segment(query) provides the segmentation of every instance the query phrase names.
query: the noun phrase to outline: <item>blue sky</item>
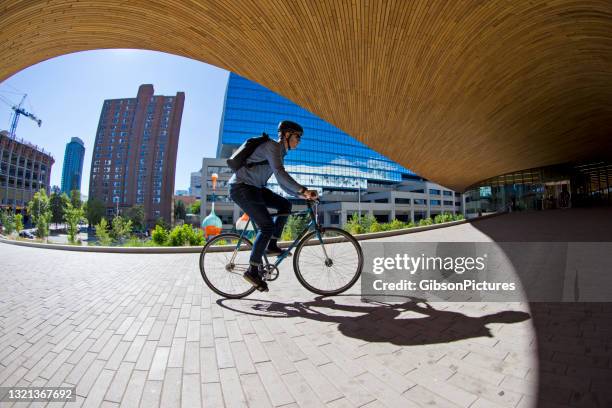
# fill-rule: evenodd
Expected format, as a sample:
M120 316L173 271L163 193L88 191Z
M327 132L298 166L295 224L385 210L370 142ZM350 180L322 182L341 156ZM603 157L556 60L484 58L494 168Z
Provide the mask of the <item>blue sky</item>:
M147 83L153 84L156 95L173 95L180 91L185 92L185 102L178 148L175 189L188 189L190 181L190 173L200 169L202 157L215 157L225 90L229 73L222 69L197 61L159 52L139 50L98 50L75 53L51 59L27 68L0 83L0 96L15 103L19 102L23 93L28 94L24 107L43 121L40 128L29 118L21 116L17 130L17 136L41 147L52 154L55 160L51 175L51 185L60 185L65 146L73 136L79 137L84 141L86 149L83 169L82 192L88 194L89 177L93 145L103 100L118 98L132 98L136 96L139 85ZM6 103L0 101L0 129L10 129L12 109Z

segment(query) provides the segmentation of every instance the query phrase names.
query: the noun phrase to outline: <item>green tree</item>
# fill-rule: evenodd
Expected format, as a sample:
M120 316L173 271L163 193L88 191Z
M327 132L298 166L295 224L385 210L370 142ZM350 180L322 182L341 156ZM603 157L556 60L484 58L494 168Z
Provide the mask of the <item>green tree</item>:
M21 232L21 229L22 231L24 227L23 222L23 215L21 214L16 214L14 217L14 222L17 233Z
M84 212L83 208L77 207L73 207L70 202L65 212L65 222L66 220L68 238L70 243L75 243L78 232L78 224L84 220Z
M65 193L59 193L53 192L49 197L51 213L52 213L51 222L56 224L64 222L64 216L66 208L70 204L70 200Z
M108 223L105 218L101 218L98 224L95 225L96 231L96 236L100 245L105 246L110 246L112 242L112 238L111 238L107 228L108 228Z
M174 209L174 213L175 219L180 219L184 220L186 216L186 208L184 202L180 200L176 200L175 203Z
M83 202L82 204L80 191L75 189L70 192L70 201L73 208L82 208Z
M94 198L89 199L86 205L86 215L88 222L89 226L96 225L100 222L104 215L106 210L104 203L98 199Z
M39 238L46 238L49 233L49 224L52 216L49 199L44 188L42 188L37 192L35 193L33 199L28 204L27 209L37 229L36 233Z
M200 200L196 200L190 207L190 213L193 214L199 215L200 214L201 206L201 202Z
M145 211L143 205L137 205L127 209L123 212L124 216L128 218L132 223L133 228L138 231L143 231L145 228Z
M121 245L125 239L129 238L132 230L132 221L125 218L121 216L117 216L112 219L112 224L111 237L115 240Z

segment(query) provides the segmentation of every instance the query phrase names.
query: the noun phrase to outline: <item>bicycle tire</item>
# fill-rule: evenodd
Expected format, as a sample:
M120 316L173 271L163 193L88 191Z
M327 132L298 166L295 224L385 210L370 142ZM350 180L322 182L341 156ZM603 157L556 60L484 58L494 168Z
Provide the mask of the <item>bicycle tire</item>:
M235 299L239 299L249 295L257 289L250 285L244 292L236 293L228 293L216 287L211 281L207 275L204 264L206 254L214 254L215 252L207 251L217 242L223 240L237 240L241 237L239 234L231 233L226 233L218 235L206 243L200 254L199 263L200 270L203 280L212 291L226 298ZM253 245L251 241L243 237L242 242L247 246L249 250L252 249Z
M326 228L320 228L320 233L323 234L326 232L333 232L346 238L347 242L351 243L356 250L358 258L357 267L354 275L346 285L334 290L325 290L317 288L308 282L303 276L299 266L299 261L302 250L306 245L307 242L315 235L316 231L312 231L308 233L301 239L296 248L294 255L293 264L295 275L298 280L307 290L320 295L337 295L344 292L352 287L359 278L362 271L364 259L361 247L356 239L349 233L339 228L331 227Z

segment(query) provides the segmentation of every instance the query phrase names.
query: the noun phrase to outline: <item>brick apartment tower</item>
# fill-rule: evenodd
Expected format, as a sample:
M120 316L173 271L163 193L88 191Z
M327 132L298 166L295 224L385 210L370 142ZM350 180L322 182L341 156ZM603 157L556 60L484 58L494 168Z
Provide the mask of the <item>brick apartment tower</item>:
M90 174L89 197L101 200L106 206L108 216L115 215L118 206L120 211L135 205L143 205L145 210L145 220L148 227L152 226L159 217L163 218L168 223L172 222L173 197L177 150L184 103L184 92L179 92L174 96L164 96L154 95L154 89L151 84L140 85L136 98L105 100L103 106L97 131Z

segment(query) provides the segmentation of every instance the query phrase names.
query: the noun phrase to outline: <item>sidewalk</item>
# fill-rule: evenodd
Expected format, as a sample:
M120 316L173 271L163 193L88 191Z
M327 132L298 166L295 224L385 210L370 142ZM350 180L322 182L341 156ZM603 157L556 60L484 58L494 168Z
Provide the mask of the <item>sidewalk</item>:
M77 402L65 406L107 407L130 406L193 407L197 406L368 407L533 407L538 377L535 333L530 319L524 320L527 304L432 304L433 310L409 302L399 307L361 303L356 287L351 294L330 299L319 299L299 286L288 263L281 268L281 277L271 284L271 292L240 301L221 301L204 285L198 269L198 254L165 254L151 255L88 253L47 250L0 244L0 258L3 264L0 304L0 385L5 386L77 386ZM516 323L483 323L483 317L502 311L508 311L521 319Z

